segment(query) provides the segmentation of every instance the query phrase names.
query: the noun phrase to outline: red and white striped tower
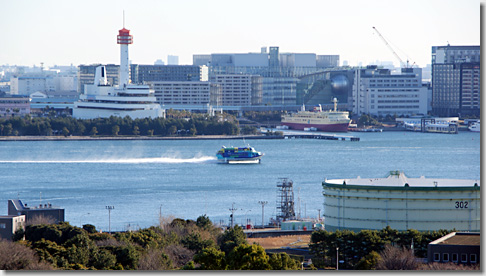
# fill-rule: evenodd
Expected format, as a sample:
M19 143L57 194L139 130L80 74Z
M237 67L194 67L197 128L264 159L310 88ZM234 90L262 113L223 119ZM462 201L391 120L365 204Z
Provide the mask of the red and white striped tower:
M130 31L124 28L120 30L119 29L119 33L117 37L117 44L120 44L120 55L121 53L120 67L119 86L121 87L125 87L128 85L129 81L129 62L128 49L128 45L133 43L133 37L134 36L130 35Z

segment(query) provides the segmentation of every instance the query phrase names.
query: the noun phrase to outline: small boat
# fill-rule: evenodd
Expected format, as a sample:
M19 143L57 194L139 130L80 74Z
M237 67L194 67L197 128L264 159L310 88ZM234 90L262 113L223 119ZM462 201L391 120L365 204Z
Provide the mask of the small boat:
M252 147L248 146L246 147L228 147L223 146L216 154L217 159L221 163L260 163L261 157L265 154L258 152Z
M477 120L479 121L473 123L468 127L469 131L476 132L480 132L480 120Z

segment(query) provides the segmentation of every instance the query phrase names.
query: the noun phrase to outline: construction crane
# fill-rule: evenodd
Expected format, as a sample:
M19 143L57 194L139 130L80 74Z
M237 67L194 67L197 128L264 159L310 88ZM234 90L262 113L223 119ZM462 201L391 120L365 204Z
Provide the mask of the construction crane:
M386 45L394 55L400 62L400 65L405 64L398 54L395 52L391 46L387 41L375 27L372 27L384 42ZM406 63L406 67L404 68L408 68L409 61L407 59Z

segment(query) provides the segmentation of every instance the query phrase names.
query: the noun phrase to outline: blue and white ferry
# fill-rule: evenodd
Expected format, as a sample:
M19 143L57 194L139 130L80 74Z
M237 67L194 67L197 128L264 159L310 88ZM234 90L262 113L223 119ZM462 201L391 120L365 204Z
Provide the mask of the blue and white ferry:
M257 152L254 148L249 146L245 147L228 147L223 146L216 154L217 159L221 163L260 163L261 158L264 154L260 152Z

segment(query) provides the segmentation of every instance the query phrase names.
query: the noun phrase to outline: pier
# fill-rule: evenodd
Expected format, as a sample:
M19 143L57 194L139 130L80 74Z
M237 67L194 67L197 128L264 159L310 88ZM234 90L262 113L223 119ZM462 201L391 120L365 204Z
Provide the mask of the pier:
M299 133L284 133L284 139L318 139L331 140L352 141L360 141L360 137L330 134L312 133L313 134Z

